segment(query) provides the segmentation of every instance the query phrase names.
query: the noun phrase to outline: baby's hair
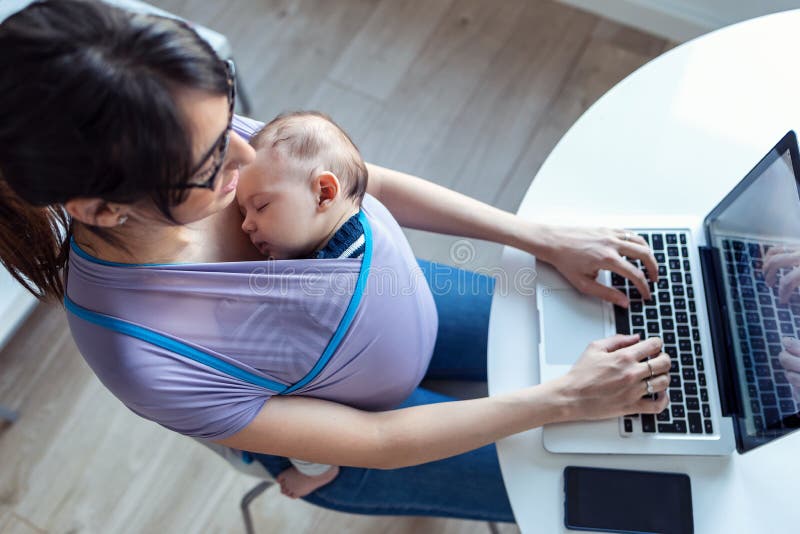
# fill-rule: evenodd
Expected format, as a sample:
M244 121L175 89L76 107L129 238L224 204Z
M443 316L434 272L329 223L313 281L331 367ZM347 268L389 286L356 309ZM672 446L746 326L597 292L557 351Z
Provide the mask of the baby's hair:
M327 170L335 174L340 181L346 197L355 199L360 204L366 191L368 179L367 167L358 149L346 132L327 115L317 111L294 111L280 114L251 137L250 143L256 150L266 147L282 150L288 157L299 160L307 165L310 173Z

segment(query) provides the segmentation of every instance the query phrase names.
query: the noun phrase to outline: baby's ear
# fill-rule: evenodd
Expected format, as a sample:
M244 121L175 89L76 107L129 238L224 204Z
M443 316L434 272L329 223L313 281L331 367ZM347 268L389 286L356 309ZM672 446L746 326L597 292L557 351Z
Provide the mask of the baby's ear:
M315 191L317 195L318 205L321 208L326 208L332 204L339 194L340 190L340 184L338 179L333 173L326 171L319 174L315 179Z

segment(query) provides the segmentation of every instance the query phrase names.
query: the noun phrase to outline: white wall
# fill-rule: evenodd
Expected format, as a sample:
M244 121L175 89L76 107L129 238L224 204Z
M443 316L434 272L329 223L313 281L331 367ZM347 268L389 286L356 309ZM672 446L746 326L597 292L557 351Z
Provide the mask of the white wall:
M678 42L682 42L708 32L740 21L775 12L800 8L800 0L559 0L562 2L628 25Z

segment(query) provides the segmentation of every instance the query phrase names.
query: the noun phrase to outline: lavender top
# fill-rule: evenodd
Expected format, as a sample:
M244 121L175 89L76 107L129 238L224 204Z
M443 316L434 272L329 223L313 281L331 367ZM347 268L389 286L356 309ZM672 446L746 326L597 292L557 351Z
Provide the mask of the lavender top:
M438 320L432 295L403 232L388 210L375 197L365 196L361 216L368 226L372 245L369 257L358 258L129 266L99 261L73 245L70 256L67 283L68 322L80 353L105 386L132 411L167 428L195 438L214 440L231 436L246 427L272 395L282 393L320 398L368 410L390 409L404 400L418 385L426 371L435 342ZM319 374L309 373L320 365L320 355L335 347ZM112 326L120 319L128 331ZM362 273L362 262L369 261L367 270ZM130 334L133 329L148 335Z

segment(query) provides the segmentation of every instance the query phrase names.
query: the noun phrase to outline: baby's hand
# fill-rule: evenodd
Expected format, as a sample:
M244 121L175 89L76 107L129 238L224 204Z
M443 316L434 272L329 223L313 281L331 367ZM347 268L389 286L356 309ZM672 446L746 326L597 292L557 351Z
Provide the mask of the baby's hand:
M291 467L285 470L278 475L277 480L281 487L281 493L294 499L303 497L334 480L339 473L339 466L332 466L330 469L320 475L314 476L305 475L299 472L295 467Z

